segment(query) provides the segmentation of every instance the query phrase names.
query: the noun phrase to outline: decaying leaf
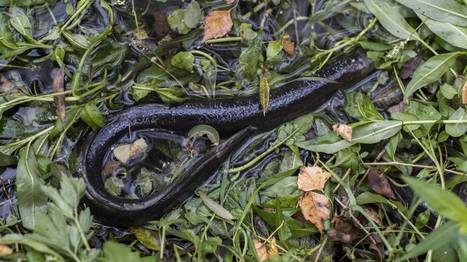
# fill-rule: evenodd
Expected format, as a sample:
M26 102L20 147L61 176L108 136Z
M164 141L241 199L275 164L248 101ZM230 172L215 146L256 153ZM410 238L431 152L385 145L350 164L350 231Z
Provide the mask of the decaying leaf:
M333 130L340 136L346 140L350 142L352 139L352 127L348 125L342 124L336 124L338 125L333 125Z
M264 261L276 256L280 256L279 255L278 247L276 243L276 240L273 236L268 242L264 242L264 243L256 239L252 239L255 247L256 253L259 259L259 261Z
M14 84L5 77L4 76L3 74L0 74L0 93L11 93L14 89Z
M330 177L330 173L321 168L317 166L311 167L302 167L300 170L297 181L297 185L300 190L307 192L307 191L318 190L323 191L325 184Z
M467 103L467 79L464 83L462 90L462 102L465 106Z
M259 261L262 261L260 262L267 260L269 257L267 249L266 243L263 243L256 239L254 239L253 242L255 247L256 253L258 257Z
M131 227L130 230L141 243L142 244L147 248L155 251L160 250L159 240L158 242L157 236L154 231L141 227Z
M388 108L387 111L390 113L402 112L405 106L405 103L403 102L399 102L401 103L398 103Z
M383 225L380 217L378 213L373 208L367 207L363 207L364 211L367 213L371 220L377 224L377 225L381 226Z
M281 41L282 43L282 47L285 53L290 57L294 56L295 52L295 48L294 43L290 40L290 36L286 34L287 35L283 35Z
M0 257L8 256L12 254L13 252L13 250L9 247L5 245L0 244Z
M389 198L396 199L396 197L393 191L385 174L381 172L376 168L372 167L368 170L368 182L369 188L376 192Z
M365 236L364 232L360 228L355 225L354 221L350 217L346 216L338 216L333 218L332 223L332 227L327 234L330 240L336 242L340 242L346 244L353 243L358 240Z
M269 94L270 96L269 84L267 78L262 74L260 78L260 84L259 88L260 102L262 109L264 115L265 115L269 106Z
M207 40L216 38L224 36L229 33L233 25L230 13L230 10L216 10L218 11L213 11L209 13L207 17L205 18L203 42L207 41Z
M122 162L118 161L111 159L104 165L104 167L101 172L102 177L106 177L113 173L120 165L121 163Z
M54 94L55 93L63 92L64 90L64 68L63 66L59 69L54 71L53 76L53 81L52 86ZM61 121L64 121L66 116L65 99L64 95L55 95L54 97L54 101L56 108L56 113L58 117Z
M148 145L144 139L140 138L130 144L125 144L117 146L113 151L113 153L116 159L122 163L125 163L132 159L136 158L142 155L146 150Z
M312 192L311 191L305 193L299 200L299 205L302 213L307 221L311 222L322 234L324 228L323 221L329 219L330 215L330 211L329 202L328 198L323 194Z
M225 0L227 4L231 4L235 2L235 0Z

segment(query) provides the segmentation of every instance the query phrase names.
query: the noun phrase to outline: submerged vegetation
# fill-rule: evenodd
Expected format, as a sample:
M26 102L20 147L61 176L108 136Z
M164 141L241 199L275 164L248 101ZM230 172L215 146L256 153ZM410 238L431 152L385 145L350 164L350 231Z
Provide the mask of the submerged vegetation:
M403 261L467 261L467 2L463 0L315 0L195 0L182 2L173 0L0 0L0 261L216 261L340 261L344 260ZM81 201L86 185L79 176L82 152L90 132L104 126L113 113L137 103L156 102L163 104L181 103L191 99L212 99L257 96L266 115L271 92L294 79L311 79L317 70L354 49L364 49L378 70L350 90L338 93L318 111L249 139L223 164L210 182L199 188L191 199L159 220L138 227L119 228L100 225ZM151 167L149 160L134 178L132 168L105 166L106 188L113 194L137 198L170 182L174 178L153 176L157 173L176 175L178 167L189 158L218 143L222 136L210 127L200 126L175 144L159 143L157 155L168 160ZM119 145L113 156L123 164L148 145L137 139L133 144Z

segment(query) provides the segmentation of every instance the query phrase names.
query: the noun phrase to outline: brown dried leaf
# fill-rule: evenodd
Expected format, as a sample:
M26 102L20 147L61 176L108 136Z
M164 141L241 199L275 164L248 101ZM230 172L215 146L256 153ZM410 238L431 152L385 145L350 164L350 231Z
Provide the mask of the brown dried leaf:
M227 4L231 4L235 2L235 0L225 0Z
M103 177L107 177L113 173L120 165L121 163L118 161L111 159L105 164L103 170L102 168L101 174Z
M224 36L229 33L233 25L230 13L230 10L219 10L215 11L211 11L205 19L203 43L208 40Z
M290 57L294 56L295 52L295 48L294 43L290 40L290 36L286 34L287 35L283 35L281 40L284 52Z
M368 207L363 207L364 211L367 213L371 220L377 224L377 225L382 226L382 222L380 217L378 213L372 208Z
M315 225L318 230L322 233L324 228L323 221L329 219L330 215L329 200L325 195L319 193L311 192L306 192L299 200L299 205L303 215L304 215L305 219Z
M388 108L387 111L390 113L402 112L405 106L405 104L402 100L401 102Z
M333 218L332 225L332 229L329 229L328 236L331 241L344 243L345 244L353 243L365 236L365 234L360 228L356 226L352 218L344 216L338 216Z
M376 168L372 167L370 167L368 171L368 182L369 188L376 192L389 198L396 199L396 197L393 191L385 174L381 172Z
M137 140L130 144L125 144L117 146L113 151L113 153L116 159L122 163L126 163L128 160L136 158L142 155L146 150L148 145L144 139L141 138Z
M350 142L352 139L352 127L348 125L342 124L336 124L338 125L333 125L333 130L340 136L346 140Z
M9 80L2 74L0 74L0 93L10 93L14 91L14 84Z
M297 185L299 189L303 191L307 191L318 190L323 191L325 184L330 177L330 173L317 166L311 167L302 167L300 170L297 181Z
M52 88L54 93L63 92L64 90L64 68L63 65L60 69L56 70L55 69L53 73L53 77ZM54 97L54 101L56 108L56 113L58 117L61 121L64 121L66 116L65 99L64 95L57 95L55 96Z
M263 243L256 239L253 239L253 242L255 247L256 253L258 257L259 261L261 261L261 262L266 260L269 259L268 251L266 245L266 243Z
M464 83L462 90L462 102L465 106L467 103L467 79Z
M13 250L9 247L5 245L1 244L0 245L0 257L3 257L11 255L13 252Z

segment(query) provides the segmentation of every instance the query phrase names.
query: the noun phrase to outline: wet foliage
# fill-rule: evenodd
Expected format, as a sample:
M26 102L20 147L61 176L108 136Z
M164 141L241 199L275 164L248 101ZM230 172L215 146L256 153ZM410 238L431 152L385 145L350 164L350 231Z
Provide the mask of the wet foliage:
M245 261L343 261L348 260L397 261L465 261L467 257L467 81L467 2L460 0L330 0L326 1L286 0L259 1L255 0L174 1L168 0L0 0L0 260L13 261ZM80 176L81 154L91 132L105 125L113 113L136 104L147 103L176 104L192 99L211 99L256 96L267 115L269 94L291 80L311 78L320 67L357 48L362 48L375 64L375 72L346 92L339 92L315 112L247 140L218 170L209 183L199 188L191 199L159 220L138 227L119 228L102 225L81 201L86 186ZM225 138L210 127L201 126L182 137L177 136L162 141L156 137L119 145L102 172L108 192L136 199L171 182L182 166ZM142 156L147 159L133 166L132 161Z

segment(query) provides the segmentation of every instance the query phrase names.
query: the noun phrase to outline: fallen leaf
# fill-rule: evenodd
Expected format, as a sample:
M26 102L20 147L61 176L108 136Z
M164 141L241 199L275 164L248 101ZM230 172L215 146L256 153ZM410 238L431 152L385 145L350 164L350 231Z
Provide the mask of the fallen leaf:
M231 4L235 2L235 0L225 0L227 4Z
M283 35L281 40L283 49L286 54L290 57L294 56L295 52L295 48L294 43L290 40L290 36L286 34L287 35Z
M207 40L216 38L224 36L229 33L233 25L230 13L230 10L219 10L215 11L211 11L205 19L204 28L204 33L203 42L207 41Z
M299 205L302 212L306 220L315 225L318 230L322 233L324 228L323 221L329 219L330 215L329 200L325 195L319 193L311 192L305 192L303 196L299 200Z
M53 71L53 77L52 88L54 93L64 92L64 69L63 65L60 69L56 70ZM55 95L54 97L54 101L56 108L56 113L58 117L62 122L64 121L66 116L65 99L64 95Z
M280 255L279 254L278 248L275 237L272 237L272 238L269 243L268 256L270 258Z
M317 166L311 167L302 167L300 170L297 181L297 185L300 190L305 191L319 190L322 191L327 181L330 177L330 173Z
M372 208L368 207L363 207L364 211L367 213L371 220L377 224L377 225L382 226L382 222L380 217L378 213Z
M256 253L259 259L259 261L264 261L269 259L273 257L279 256L279 252L275 237L272 237L268 242L264 242L264 243L256 239L252 239L255 247Z
M405 106L405 104L402 100L401 102L388 108L387 111L390 113L402 112Z
M13 250L9 247L5 245L0 244L0 257L8 256L12 254L13 252Z
M253 242L255 247L256 253L258 257L259 261L261 261L261 262L266 260L270 258L269 257L267 249L266 243L263 243L256 239L253 239Z
M396 197L393 191L385 174L381 172L376 168L372 167L368 170L368 182L369 188L373 190L375 192L385 196L389 198L396 199Z
M462 102L465 106L467 103L467 79L464 83L462 90Z
M125 164L127 162L132 159L136 158L142 155L146 150L148 145L144 139L140 138L130 144L125 144L117 146L113 151L113 153L116 159Z
M102 177L106 177L110 175L119 167L121 163L118 161L111 159L105 164L103 169L101 173Z
M342 124L336 124L338 125L333 125L333 130L340 136L346 140L350 142L352 139L352 127L348 125Z
M0 93L11 93L14 89L14 84L5 77L4 76L3 74L0 74Z
M156 234L154 231L141 227L131 227L130 230L135 236L141 244L143 244L146 248L157 251L160 250L160 247L158 239Z
M332 223L332 228L326 233L331 241L345 243L343 244L348 244L353 243L359 240L365 236L365 234L360 228L355 225L353 220L349 217L345 216L338 216L333 218Z

